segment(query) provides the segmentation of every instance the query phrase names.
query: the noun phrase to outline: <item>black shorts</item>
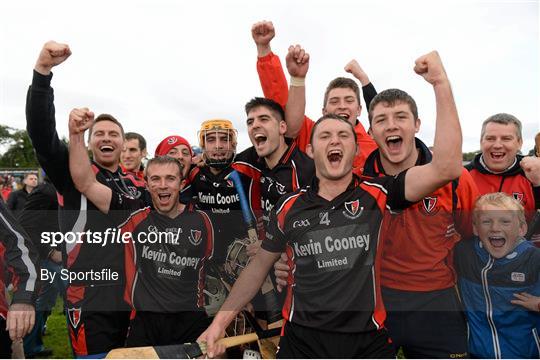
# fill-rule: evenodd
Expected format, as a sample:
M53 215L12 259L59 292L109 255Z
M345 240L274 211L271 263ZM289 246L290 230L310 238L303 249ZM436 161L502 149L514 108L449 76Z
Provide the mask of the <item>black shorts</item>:
M362 333L341 333L318 330L287 322L284 329L284 333L280 340L277 354L277 358L395 358L395 353L388 336L386 330L373 331Z
M74 315L72 310L68 310L68 327L72 348L75 356L81 357L106 353L115 348L123 347L125 342L129 321L130 312L110 312L80 311L80 314ZM75 328L70 317L79 316L80 320Z
M85 288L83 299L75 304L67 300L67 321L70 340L74 355L78 357L83 357L89 355L96 355L106 353L112 349L124 346L129 324L130 313L129 308L123 300L123 286L97 286Z
M11 347L12 343L7 330L6 329L6 322L4 318L0 316L0 359L7 359L11 358L12 350L11 352Z
M126 343L127 347L166 345L175 344L180 344L188 342L194 342L206 329L210 324L207 316L204 311L198 311L174 313L162 313L139 311L132 320L130 324L130 328Z
M401 346L406 358L468 358L467 333L467 325L457 292L454 288L425 292L415 292L398 290L386 288L382 288L382 295L387 313L387 319L385 324L397 352Z

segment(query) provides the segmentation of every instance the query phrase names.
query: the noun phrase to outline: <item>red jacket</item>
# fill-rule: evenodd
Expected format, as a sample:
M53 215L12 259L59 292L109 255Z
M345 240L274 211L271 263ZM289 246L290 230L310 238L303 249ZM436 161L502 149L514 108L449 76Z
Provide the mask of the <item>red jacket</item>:
M288 96L288 86L279 57L272 53L263 57L259 57L257 63L257 70L264 96L277 102L284 108L287 102ZM355 127L355 131L357 135L357 142L359 146L359 153L355 158L353 164L353 172L361 176L364 163L371 152L378 148L373 140L366 132L362 124L357 120ZM311 133L314 123L310 118L304 115L304 121L299 133L295 139L301 152L306 152L306 148L309 143ZM366 92L368 85L362 89ZM372 91L375 91L372 85Z
M478 191L469 173L464 168L460 178L449 183L405 210L396 214L387 211L382 224L381 239L383 238L381 270L381 286L393 289L408 291L429 291L446 289L455 285L456 279L453 264L453 248L457 242L472 235L471 210L478 195ZM374 151L366 162L364 173L368 176L381 176L385 174L379 159L379 151ZM431 162L431 152L420 140L416 139L416 145L420 153L416 166Z
M481 195L494 192L503 192L511 195L522 204L529 218L531 217L535 210L540 208L540 187L533 187L532 183L527 179L519 164L523 156L518 155L516 163L509 169L501 173L495 174L486 168L481 160L481 154L477 154L471 163L466 166L477 185Z

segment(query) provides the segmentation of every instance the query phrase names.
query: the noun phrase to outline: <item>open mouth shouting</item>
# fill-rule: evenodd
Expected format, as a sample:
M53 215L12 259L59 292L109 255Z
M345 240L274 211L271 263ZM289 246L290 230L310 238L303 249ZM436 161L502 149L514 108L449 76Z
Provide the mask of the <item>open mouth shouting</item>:
M489 152L489 156L496 162L500 162L504 160L506 155L506 153L504 152Z
M495 248L502 248L506 244L506 240L505 237L499 236L489 236L489 243Z
M393 136L388 136L385 141L386 145L388 149L391 154L399 154L401 150L401 146L403 142L403 140L400 136L396 135L391 135Z
M99 147L99 149L102 153L106 154L111 153L114 151L114 147L110 145L103 145Z
M159 192L158 195L159 204L162 206L164 206L168 205L171 199L172 195L170 192Z
M261 133L255 133L253 136L254 141L254 145L257 147L260 147L267 143L267 136Z
M338 149L333 149L327 152L327 158L331 166L336 167L340 165L341 161L343 158L343 154L342 150Z

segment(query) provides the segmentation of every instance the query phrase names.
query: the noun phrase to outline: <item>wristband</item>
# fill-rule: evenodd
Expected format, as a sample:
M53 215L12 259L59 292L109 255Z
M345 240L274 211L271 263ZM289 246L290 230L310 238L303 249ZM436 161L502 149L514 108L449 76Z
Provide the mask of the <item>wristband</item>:
M298 87L302 87L305 86L305 78L303 78L291 76L290 81L290 86Z

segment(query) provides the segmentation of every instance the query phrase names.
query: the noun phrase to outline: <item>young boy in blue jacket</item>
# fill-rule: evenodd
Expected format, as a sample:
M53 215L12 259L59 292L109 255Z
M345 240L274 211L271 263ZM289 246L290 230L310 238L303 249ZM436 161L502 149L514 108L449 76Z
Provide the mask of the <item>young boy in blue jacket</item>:
M491 193L480 197L476 202L473 215L473 227L475 236L472 240L459 243L455 249L455 267L458 274L458 284L469 325L469 352L471 357L484 358L540 358L540 250L524 239L527 229L523 208L514 198L503 193Z

